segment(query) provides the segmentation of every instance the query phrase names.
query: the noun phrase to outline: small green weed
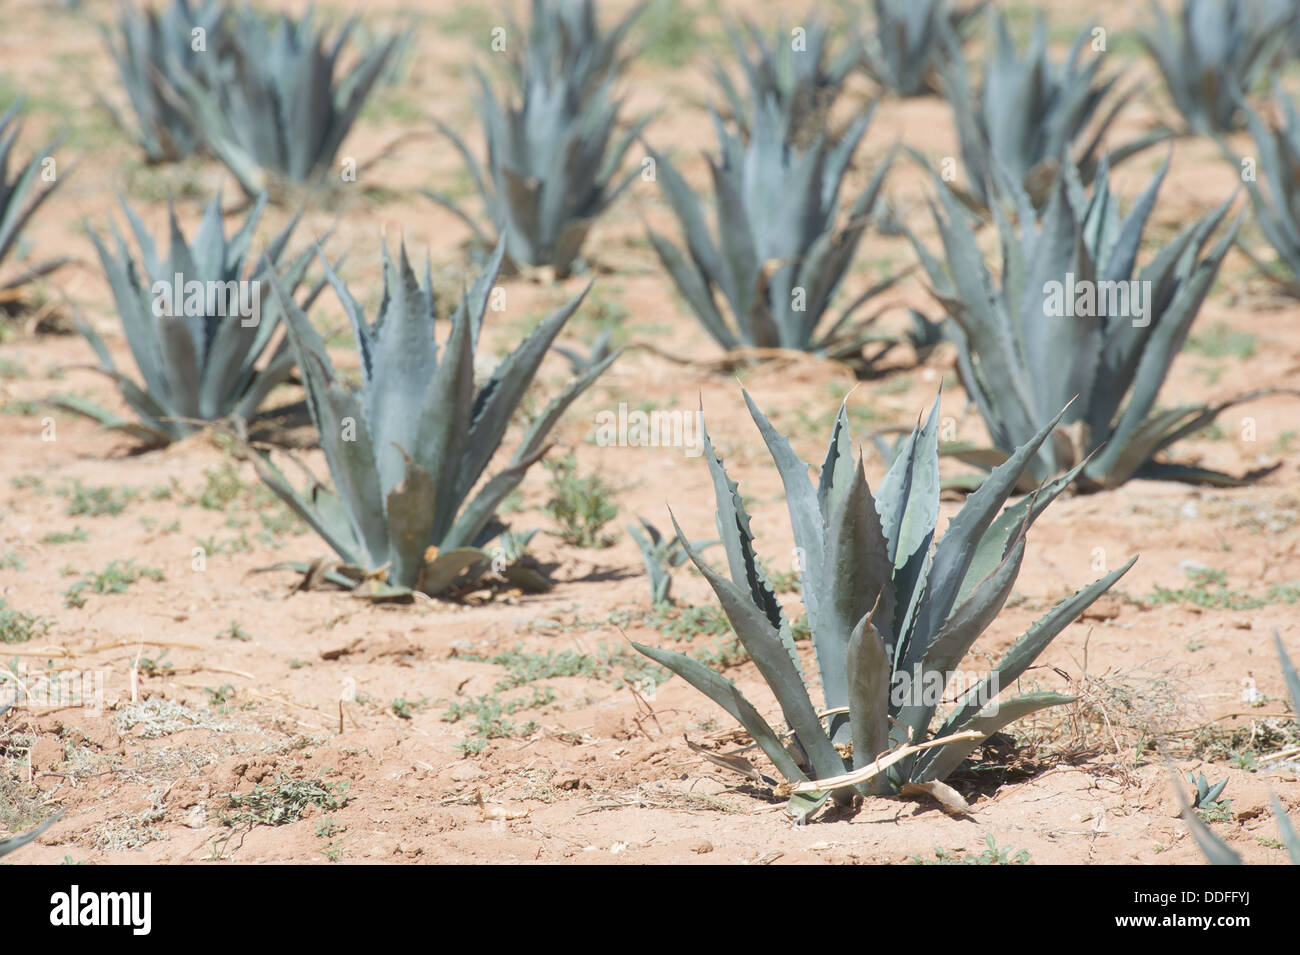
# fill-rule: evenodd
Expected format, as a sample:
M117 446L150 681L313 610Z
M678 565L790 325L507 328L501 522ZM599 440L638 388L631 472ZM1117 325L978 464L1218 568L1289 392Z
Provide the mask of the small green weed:
M101 595L125 593L130 585L143 578L159 581L164 579L163 572L153 568L137 566L133 558L125 561L117 560L110 562L103 571L96 574L86 574L64 593L65 607L74 608L85 606L84 592L88 590L93 593Z
M1031 858L1030 853L1025 849L1015 850L997 847L993 834L987 834L984 840L986 848L977 854L967 852L948 850L941 847L934 847L934 858L915 855L908 857L907 864L914 865L1027 865Z
M545 466L551 473L549 485L551 496L546 503L545 510L560 527L558 534L562 540L571 545L584 548L604 548L613 544L613 537L602 532L602 528L617 516L617 508L612 499L613 490L596 474L578 476L576 457L570 452L562 457L545 461Z

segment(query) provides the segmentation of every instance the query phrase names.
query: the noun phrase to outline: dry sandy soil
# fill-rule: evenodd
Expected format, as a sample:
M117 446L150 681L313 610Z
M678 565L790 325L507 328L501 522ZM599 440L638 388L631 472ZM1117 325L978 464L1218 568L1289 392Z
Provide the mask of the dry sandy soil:
M1176 811L1166 764L1229 780L1219 832L1251 863L1281 862L1267 793L1298 809L1297 762L1268 756L1295 745L1271 634L1299 658L1300 409L1291 398L1261 398L1176 449L1176 458L1238 473L1279 463L1265 479L1235 490L1135 481L1114 492L1060 499L1035 526L1015 597L977 649L996 656L1048 605L1137 553L1141 558L1112 594L1057 639L1023 683L1078 694L1080 701L1013 729L958 784L975 812L953 819L931 804L879 799L794 829L775 800L692 753L683 738L728 753L748 741L708 699L637 658L629 638L713 655L767 714L776 704L727 639L654 613L637 551L623 527L638 514L666 527L668 504L692 535L712 533L712 495L704 462L671 448L600 448L593 441L595 413L618 406L689 410L701 399L715 440L751 503L759 547L775 571L789 572L791 545L778 479L744 410L737 376L706 364L722 356L685 311L644 238L643 218L673 228L654 183L640 183L596 227L588 245L597 287L565 337L576 343L608 323L624 338L697 363L634 348L572 409L555 436L613 488L619 509L608 548L567 546L546 511L548 472L535 468L510 521L539 531L532 548L555 582L549 593L484 592L466 602L377 605L335 592L294 592L294 573L256 570L329 552L260 487L252 469L208 435L141 455L129 440L39 403L54 393L75 393L123 409L80 336L33 331L81 317L99 327L126 368L130 358L83 222L105 229L119 190L159 230L170 194L188 230L218 185L231 205L238 190L214 161L150 169L94 107L94 91L121 95L94 24L114 7L88 0L76 14L41 0L11 0L0 8L0 91L28 96L24 154L63 129L61 187L27 231L34 256L73 255L79 261L33 287L5 322L0 383L0 591L7 609L37 616L33 638L0 647L12 667L103 675L104 709L37 704L14 709L0 723L0 831L23 829L61 807L64 815L41 839L5 861L36 864L64 862L892 862L997 849L1035 863L1200 863ZM297 235L301 243L337 222L330 249L350 253L343 275L369 310L378 302L380 234L431 257L440 286L453 290L466 273L468 229L411 190L426 185L468 191L454 152L428 130L434 112L481 145L468 98L468 65L483 61L492 16L450 3L367 3L368 26L422 20L408 75L369 106L342 151L373 163L357 183L314 198ZM1162 394L1167 405L1295 382L1300 363L1300 315L1233 252ZM646 139L676 152L696 185L706 180L708 58L720 47L717 8L705 5L675 43L661 38L627 80L628 115L660 108ZM807 460L819 460L836 406L855 381L843 367L807 358L746 368L738 376ZM943 347L918 366L900 348L894 369L853 391L854 433L912 423L944 382L943 409L965 441L984 437ZM1237 189L1236 173L1207 141L1181 140L1148 237L1160 239ZM847 187L852 196L897 138L936 158L956 152L947 106L925 99L883 102ZM507 279L508 309L484 333L490 349L502 348L588 280L581 275L559 284ZM921 172L900 162L887 187L898 213L934 245ZM914 258L903 239L868 235L846 295ZM1150 72L1132 37L1136 4L1105 2L1094 13L1131 69ZM65 596L83 581L129 561L151 572L118 593ZM1154 82L1114 133L1120 139L1169 115ZM1011 5L1021 31L1033 6L1048 7L1061 46L1082 23L1077 3ZM1164 157L1162 148L1127 164L1116 177L1120 193L1132 197ZM935 313L922 285L910 277L891 298L890 326L909 304ZM678 607L714 606L697 573L677 573ZM545 365L538 386L552 393L569 372L558 356ZM313 316L323 328L342 328L338 305L327 294ZM1226 575L1199 592L1186 572L1198 564ZM846 111L872 95L868 81L855 79ZM885 469L867 442L866 469L873 486ZM355 351L337 335L337 362L355 369ZM263 236L289 216L282 207L268 212ZM781 4L744 5L774 21ZM324 477L319 450L301 456Z

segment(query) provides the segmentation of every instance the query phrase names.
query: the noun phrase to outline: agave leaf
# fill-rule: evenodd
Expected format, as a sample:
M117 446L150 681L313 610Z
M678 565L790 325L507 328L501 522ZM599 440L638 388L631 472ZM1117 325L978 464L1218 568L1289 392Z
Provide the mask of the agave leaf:
M1271 802L1281 838L1293 865L1300 865L1300 837L1286 812L1285 808L1275 794L1271 794Z
M919 770L919 781L940 780L955 771L977 746L1009 723L1047 707L1071 703L1076 698L1056 693L1045 692L1024 695L1005 702L998 702L963 723L961 729L974 730L984 734L981 739L957 741L924 753L922 757L932 754L926 765Z
M491 560L491 555L479 548L460 547L447 551L440 551L436 558L424 566L420 577L421 589L430 594L438 594L444 592L459 575L476 564Z
M739 492L738 485L729 478L703 424L701 407L700 429L706 462L712 478L717 506L716 516L720 539L724 548L732 581L749 589L754 604L762 610L772 627L780 630L784 621L783 613L760 565L753 547L753 535L750 530L749 517ZM789 646L790 656L798 661L793 646Z
M385 497L385 510L389 533L389 550L395 579L403 580L418 576L425 562L424 556L428 541L432 539L434 516L437 512L436 491L432 476L399 447L407 468L403 480Z
M453 319L452 329L441 361L426 387L427 395L426 406L442 409L439 415L427 416L418 427L418 456L431 473L437 490L437 514L434 535L439 538L450 530L456 514L456 505L461 498L456 469L469 446L469 423L473 405L473 353L471 325L464 302Z
M981 540L1038 448L1055 427L1064 412L1059 412L1054 419L1041 429L1003 464L995 468L952 520L936 547L929 579L930 585L921 599L917 616L917 632L935 634L950 613ZM913 643L906 647L902 659L906 667L922 659L929 648Z
M814 771L823 777L841 772L844 765L819 721L787 637L755 601L752 594L714 572L701 558L682 532L674 516L673 524L683 548L713 589L736 633L776 696L785 718L808 753Z
M1025 532L1049 504L1074 481L1086 465L1085 461L1027 495L1003 510L981 537L971 561L957 598L960 602L1002 562L1014 537L1023 527Z
M1285 684L1290 698L1293 713L1300 721L1300 676L1282 644L1280 635L1274 630L1274 640L1275 648L1278 654Z
M807 776L787 751L774 730L732 683L705 665L685 654L633 642L632 646L641 653L677 674L720 706L741 724L782 774L789 780L806 780Z
M0 841L0 858L15 851L40 836L57 821L63 816L63 810L59 810L51 817L27 832Z
M823 520L815 492L809 478L809 467L793 450L784 436L778 433L747 392L742 390L747 407L761 434L782 480L796 546L800 553L800 572L804 585L802 590L810 624L815 635L822 629L820 598L828 581L823 569L824 551ZM819 647L819 661L823 650L829 651L828 647ZM842 639L847 641L848 630L844 629ZM828 707L841 704L828 702Z
M469 428L466 452L459 475L457 489L461 495L468 493L481 475L495 449L503 438L514 412L560 330L585 298L591 287L590 282L575 296L543 320L497 367L488 383L481 389L474 402L474 410Z
M646 229L649 239L682 295L711 336L723 347L730 350L739 346L740 340L734 335L718 310L715 300L697 266L689 265L675 247L660 235L652 230Z
M1026 528L1022 526L1015 541L1001 564L972 591L970 595L957 606L933 638L922 659L924 670L943 673L945 683L975 641L991 624L1005 604L1015 583L1024 556ZM927 715L922 727L930 722Z
M892 623L895 616L895 594L891 582L893 572L880 522L859 460L849 488L827 523L824 560L803 590L805 607L810 607L808 595L814 587L828 598L816 623L811 626L827 708L850 704L851 683L857 670L849 658L860 622L871 616L880 622L871 626L871 638L893 645ZM871 642L866 634L856 639Z
M512 462L516 463L534 455L541 448L554 425L575 399L591 385L622 353L621 348L587 368L567 385L563 391L556 396L533 422L520 446L512 457Z
M308 395L308 402L339 496L345 503L356 539L365 550L362 565L373 571L388 560L388 531L372 439L358 399L337 378L322 341L308 318L272 276L270 284L284 312Z
M889 543L889 558L896 568L906 565L919 552L928 549L938 518L938 475L937 455L939 398L937 398L924 425L919 421L877 489L876 500L884 535Z
M642 534L635 525L629 524L626 528L639 549L647 577L650 581L652 604L658 604L667 600L671 584L671 578L660 561L657 549L660 543L658 530L646 522L643 518L639 518L650 537Z
M361 546L356 538L354 529L345 521L331 520L326 512L299 494L281 472L265 456L254 454L250 457L259 476L292 510L325 539L326 543L347 563L356 566L363 566L365 561Z
M847 395L837 413L826 454L820 470L817 491L817 499L823 527L829 523L831 512L836 509L837 503L849 489L852 478L853 458L847 413Z
M51 404L88 417L102 425L105 429L119 431L139 440L147 447L162 447L169 444L175 436L160 425L139 421L135 422L126 420L111 412L80 396L67 394L51 396L48 400Z
M1223 259L1236 235L1240 222L1239 218L1207 258L1198 263L1184 282L1159 323L1153 323L1154 328L1138 363L1128 401L1107 447L1097 457L1097 469L1103 471L1123 452L1131 434L1136 432L1154 405L1157 394L1175 356L1185 340L1190 325L1216 276Z
M845 663L848 675L847 702L852 733L854 769L862 769L889 748L889 713L891 670L888 651L870 616L863 616L855 627L848 642ZM884 778L878 777L872 791L883 792Z
M462 547L478 545L483 531L504 499L517 487L530 467L544 456L549 447L541 447L529 455L518 459L492 477L466 505L443 539L446 546Z
M1136 561L1134 556L1122 567L1105 575L1058 604L1032 624L1003 656L992 674L982 680L967 696L971 701L957 708L944 724L938 735L946 735L964 728L980 707L980 700L992 699L1000 691L1018 680L1052 639L1074 620L1131 568Z

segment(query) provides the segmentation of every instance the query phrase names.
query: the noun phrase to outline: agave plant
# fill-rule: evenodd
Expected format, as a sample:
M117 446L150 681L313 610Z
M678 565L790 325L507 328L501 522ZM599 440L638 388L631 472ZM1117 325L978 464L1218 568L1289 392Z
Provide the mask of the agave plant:
M978 13L987 6L986 0L958 9L953 8L950 0L874 0L875 29L865 40L863 53L865 69L882 87L901 97L914 97L938 92L936 77L948 59L959 49L962 37L968 32Z
M527 46L521 53L511 48L511 88L502 101L483 72L477 71L479 93L477 108L487 143L487 175L462 140L447 124L434 120L462 156L498 235L505 238L507 255L513 268L550 266L560 278L570 274L593 222L630 184L639 172L634 169L616 182L624 156L650 117L639 119L616 141L612 139L622 101L612 98L611 87L628 60L618 51L626 34L644 6L637 6L610 31L600 32L592 0L570 5L534 0ZM424 193L467 223L483 243L490 241L475 220L446 194L426 189ZM524 32L516 25L509 34Z
M422 283L416 279L403 246L398 267L383 250L384 295L374 324L368 323L350 291L327 264L326 273L350 318L361 358L362 385L356 393L342 383L307 315L272 282L287 317L287 325L335 490L318 485L301 495L267 457L254 457L256 468L270 487L314 528L340 557L353 578L384 578L388 594L421 590L432 595L445 592L457 578L491 562L494 555L485 548L505 529L496 518L497 507L548 449L547 435L568 406L614 361L616 353L571 380L532 423L506 467L478 487L550 345L583 298L585 291L551 314L499 365L486 383L475 389L474 360L484 312L504 254L499 243L491 261L461 300L441 351L435 338L436 313L428 267Z
M947 264L936 259L913 237L935 296L953 320L959 372L990 433L996 449L955 449L966 461L985 467L1019 448L1053 412L1077 396L1066 412L1060 429L1035 454L1027 470L1033 481L1044 481L1084 461L1078 484L1083 491L1115 487L1134 477L1231 484L1240 483L1222 472L1154 460L1166 447L1208 425L1226 408L1271 392L1258 391L1213 403L1196 403L1157 409L1156 400L1165 378L1237 232L1239 218L1207 252L1207 246L1229 210L1231 199L1185 228L1134 275L1142 234L1168 167L1167 161L1123 219L1108 186L1108 168L1103 160L1089 198L1070 164L1065 164L1039 225L1028 196L1013 183L1003 183L1008 195L1014 195L1018 230L999 211L995 214L1004 254L1000 288L989 273L955 195L935 176L943 212L933 209L942 237Z
M251 6L231 9L231 22L223 37L226 47L205 72L203 82L183 73L178 76L181 86L178 102L190 126L198 131L205 145L224 163L249 196L266 191L276 177L299 184L317 180L328 171L364 103L384 71L398 41L394 36L361 54L346 75L338 76L338 63L357 21L347 21L328 45L310 10L298 21L282 14L274 29L268 29Z
M54 140L29 160L11 180L8 176L9 159L22 125L17 119L22 102L15 102L0 120L0 266L14 248L24 227L40 206L57 187L61 179L56 177L46 186L37 185L38 176L42 178L46 160L59 142ZM67 258L63 257L35 265L24 265L17 276L6 279L0 277L0 291L16 288L55 269L66 262Z
M735 60L741 68L747 85L746 93L742 95L721 64L715 64L715 75L735 122L746 134L750 129L752 104L774 100L783 115L784 139L803 142L825 126L827 114L841 91L849 72L859 63L860 53L850 45L828 61L831 30L824 24L814 20L791 31L779 30L770 44L753 21L744 20L743 29L731 25L728 30Z
M843 804L858 794L890 794L912 783L931 788L955 771L986 738L1022 716L1072 699L1054 692L1033 692L1000 702L996 698L1019 679L1048 643L1128 570L1132 561L1067 598L1028 628L990 673L971 685L942 719L936 719L943 688L1009 597L1025 553L1025 535L1032 522L1069 483L1066 476L1003 508L1017 481L1055 424L1050 422L1014 453L962 507L934 546L939 511L938 400L872 496L859 458L853 459L846 409L841 406L816 486L809 480L808 467L746 394L747 404L782 478L801 569L801 585L825 706L815 707L786 616L760 566L738 485L729 478L706 433L705 451L717 502L717 520L730 579L706 565L673 521L683 547L714 590L732 626L776 698L795 741L791 747L732 683L686 654L637 644L637 649L682 677L739 720L791 786L790 812L804 817L831 796Z
M1048 53L1046 22L1039 16L1024 56L1019 56L1003 15L992 11L996 47L986 64L979 96L973 95L967 77L967 66L958 53L943 71L944 91L952 107L973 205L987 208L995 177L1005 172L1024 185L1037 205L1049 194L1061 156L1069 153L1087 184L1096 170L1101 142L1124 105L1138 92L1137 88L1119 89L1119 73L1102 77L1102 56L1082 57L1092 32L1086 27L1077 36L1065 61L1054 64ZM1162 128L1110 151L1109 156L1112 165L1171 135Z
M672 571L687 561L687 553L676 536L668 537L643 517L638 517L640 528L632 524L627 524L627 530L639 548L650 585L652 604L656 606L671 601ZM717 543L717 540L700 540L691 542L691 546L698 552Z
M1217 783L1211 784L1203 773L1198 775L1188 774L1188 781L1194 786L1194 793L1192 807L1199 809L1207 808L1216 803L1226 788L1228 780L1224 779Z
M1195 810L1200 804L1200 786L1197 780L1192 781L1197 787L1197 800L1189 805L1175 776L1174 783L1175 793L1181 808L1181 814L1198 846L1211 863L1217 865L1241 865L1241 857L1207 827ZM1270 799L1282 842L1293 865L1300 865L1300 834L1275 793ZM1300 676L1286 652L1279 635L1274 631L1274 640L1293 711L1300 719Z
M274 349L270 346L280 322L280 307L264 293L264 282L277 271L291 295L301 282L313 251L308 250L284 265L285 249L298 219L296 215L256 259L248 251L267 199L261 196L233 236L225 237L219 193L208 206L192 243L186 240L173 211L169 210L169 251L164 260L139 217L123 199L121 204L140 253L143 275L115 222L111 224L113 250L92 230L88 230L97 249L142 385L118 370L102 337L85 321L77 326L97 354L102 372L111 378L140 420L131 422L78 397L62 396L57 403L155 446L182 439L207 422L235 416L252 422L268 393L291 375L294 359L283 336ZM318 284L307 298L306 308L323 286Z
M178 91L186 86L185 76L201 84L207 71L202 68L203 57L219 57L224 43L219 34L223 13L219 0L208 0L197 7L188 0L175 0L160 14L150 7L142 10L133 3L124 4L119 15L117 36L104 26L103 37L115 62L134 117L134 125L102 97L98 98L116 124L138 144L151 164L183 159L193 153L199 144L199 137L176 102Z
M1154 24L1140 33L1143 44L1155 60L1176 109L1182 114L1189 132L1203 134L1231 132L1241 128L1245 119L1240 108L1247 93L1279 54L1298 19L1297 7L1289 0L1184 0L1177 28L1166 12L1153 1L1150 5Z
M876 337L865 329L869 322L850 324L857 309L897 280L897 276L882 281L856 298L825 328L823 322L874 210L893 154L881 164L850 209L847 222L839 224L839 192L849 160L871 120L870 109L833 142L823 134L802 151L784 140L782 111L774 99L755 105L753 127L747 143L729 132L715 115L722 162L710 161L716 203L717 241L709 233L698 199L666 157L650 149L664 193L681 225L690 259L659 233L649 230L649 238L681 294L707 332L728 351L742 346L796 349L840 357L860 352L864 343ZM731 313L729 321L718 307L716 292L721 292Z
M1255 110L1244 106L1247 125L1256 143L1257 172L1267 184L1267 193L1261 186L1257 176L1243 176L1261 230L1277 254L1280 271L1260 265L1264 274L1278 283L1279 287L1293 297L1300 298L1300 115L1293 100L1275 87L1275 101L1282 119L1281 125L1267 125Z

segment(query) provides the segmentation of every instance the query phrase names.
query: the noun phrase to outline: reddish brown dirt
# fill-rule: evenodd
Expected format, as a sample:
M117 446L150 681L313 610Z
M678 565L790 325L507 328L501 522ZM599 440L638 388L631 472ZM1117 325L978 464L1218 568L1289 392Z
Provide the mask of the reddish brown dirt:
M251 470L204 436L147 455L84 419L22 405L61 391L84 394L114 409L124 405L101 376L72 367L94 360L80 337L17 331L0 346L8 376L0 381L0 593L8 607L45 618L49 632L0 652L29 669L103 672L106 710L27 705L3 718L4 793L38 816L59 805L66 814L42 838L5 862L555 862L892 862L995 844L1041 863L1201 862L1176 813L1166 764L1229 780L1230 816L1214 825L1249 862L1280 862L1268 792L1300 808L1295 762L1269 759L1268 717L1286 713L1272 632L1300 659L1294 589L1300 583L1297 403L1270 397L1233 409L1220 429L1177 446L1177 458L1235 472L1280 462L1280 468L1249 488L1218 490L1137 481L1110 493L1061 499L1035 526L1016 597L979 646L995 655L1052 602L1137 553L1140 562L1093 615L1064 631L1024 684L1083 693L1083 701L1014 730L1019 746L999 784L971 790L975 813L955 820L932 805L881 799L795 829L772 802L688 751L682 735L726 751L742 744L728 717L678 679L638 693L622 680L628 640L678 645L653 625L638 553L622 526L639 514L667 527L667 504L690 534L711 534L713 505L705 464L678 449L600 448L591 440L596 412L625 403L688 411L702 399L712 436L751 502L759 548L776 570L789 570L791 541L777 477L745 412L736 377L632 349L570 412L555 436L616 488L615 544L587 550L562 544L544 512L547 474L539 468L526 480L517 526L542 528L533 550L554 568L552 591L463 604L375 605L332 592L291 593L294 575L255 569L328 554L308 532L262 536L259 514L276 515ZM119 91L91 20L36 0L15 0L0 11L2 79L30 94L23 153L68 122L77 134L57 155L79 163L27 232L37 257L70 252L81 261L39 284L11 325L80 315L101 329L126 368L130 359L82 220L104 229L120 189L156 230L165 220L167 191L190 229L213 187L238 192L211 161L152 171L95 113L91 90ZM429 134L401 144L357 183L308 208L299 242L337 222L330 248L351 253L343 275L369 310L377 303L379 234L429 256L449 290L465 275L464 225L408 190L457 181L458 157ZM1200 335L1221 324L1258 341L1251 358L1183 353L1162 394L1168 404L1295 382L1300 363L1300 316L1234 253L1195 326ZM406 8L425 15L410 77L367 112L343 150L364 160L404 133L427 133L433 111L479 143L464 72L487 41L453 3L370 3L370 23ZM677 299L644 237L641 215L671 231L671 220L652 183L639 183L592 233L598 303L623 309L629 338L684 357L721 357ZM854 382L842 368L810 359L747 369L742 382L808 460L819 460L837 403ZM691 68L640 62L627 85L630 112L665 107L646 137L677 152L693 183L703 184L712 134L702 109L707 43ZM859 440L866 426L910 425L946 380L943 407L963 440L983 437L943 347L924 365L860 385L852 397ZM1179 142L1151 233L1162 237L1237 188L1234 171L1208 142ZM897 137L935 157L956 151L947 107L937 100L883 103L847 188L851 196ZM310 808L290 825L223 826L230 799L281 777L348 784L342 809ZM519 689L494 690L508 670L480 659L515 650L625 655L592 675L541 678ZM466 756L473 720L446 721L452 706L480 696L526 697L536 688L554 701L504 717L527 728ZM508 279L508 308L485 333L490 350L509 347L539 314L581 288L582 276L556 286ZM1225 610L1151 600L1155 588L1184 588L1186 561L1225 571L1233 594L1280 596L1256 610ZM65 607L64 593L83 575L127 559L162 572L118 594L88 594L83 607ZM901 161L888 190L909 224L934 244L921 172ZM869 236L848 294L913 256L903 239ZM118 515L70 515L66 490L75 483L138 491ZM1166 107L1154 83L1116 137L1158 121ZM1104 2L1095 17L1119 38L1132 28L1135 4ZM1164 157L1154 152L1123 168L1116 187L1131 196ZM768 715L776 706L749 664L726 670ZM198 502L226 466L243 486L214 510ZM679 571L675 588L681 604L713 605L702 579ZM921 285L910 278L892 300L934 310ZM324 327L341 327L338 305L326 295L314 315ZM1077 4L1049 4L1057 27L1078 25ZM557 357L538 379L551 392L568 372ZM1228 749L1257 754L1257 772L1227 762ZM191 549L209 538L219 546L196 571ZM355 368L355 353L338 338L338 363ZM873 486L884 468L870 450L865 465ZM86 2L87 15L107 19L114 5ZM871 90L863 80L848 98L855 107ZM303 459L324 476L323 456L312 450ZM42 542L81 527L84 540ZM272 209L264 236L289 215ZM416 703L399 717L392 700Z

